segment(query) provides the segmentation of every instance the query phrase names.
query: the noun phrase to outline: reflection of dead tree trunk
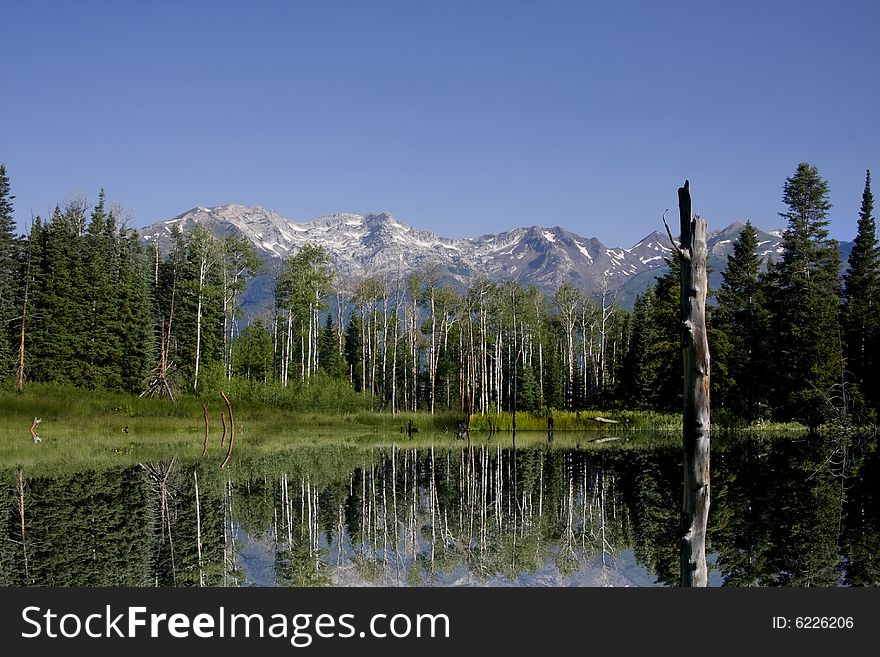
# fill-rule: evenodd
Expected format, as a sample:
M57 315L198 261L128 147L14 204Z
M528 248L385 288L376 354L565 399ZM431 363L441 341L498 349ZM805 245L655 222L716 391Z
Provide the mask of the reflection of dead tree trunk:
M205 584L204 579L202 554L201 525L199 490L197 471L193 471L195 498L196 522L196 535L197 551L199 574L199 586L203 588Z
M23 469L19 466L17 474L17 481L20 525L22 552L23 556L24 578L25 585L30 584L27 549L26 539L25 518L25 506L24 502L25 496L25 485L23 473Z
M565 529L563 535L563 539L559 555L561 561L572 563L576 561L577 557L575 549L576 542L574 531L574 494L573 465L567 461L565 469L567 472L567 495L563 502L563 512L565 516Z
M337 530L337 549L336 564L338 568L342 562L343 539L345 527L344 504L340 503L338 506L337 523L336 532Z
M156 489L160 503L160 523L161 527L160 534L164 541L167 532L171 562L173 582L176 586L176 571L174 550L171 526L170 505L171 495L169 482L174 469L175 457L170 462L166 463L149 464L140 466L145 470Z
M411 483L412 501L409 514L410 520L410 539L413 562L416 559L418 547L418 537L416 529L417 500L418 492L418 450L412 450L412 462Z
M203 404L204 423L205 427L204 436L204 440L202 456L203 458L207 453L208 449L209 433L209 427L208 410L207 405Z
M600 476L597 476L599 492L598 497L598 502L600 518L600 536L602 555L602 563L603 567L607 566L607 557L611 557L610 545L607 539L606 530L607 524L605 470L603 469Z
M230 424L230 435L227 453L225 458L220 467L223 468L228 462L232 454L235 432L234 418L231 403L225 393L221 392L220 395L224 400L228 409Z
M367 474L366 467L364 464L361 469L361 506L359 518L360 557L365 560L367 552L367 532L366 505L367 501L366 492L366 484Z
M436 545L436 530L435 507L436 486L435 471L435 460L434 447L432 443L431 450L430 470L429 491L429 500L431 508L431 551L430 560L432 574L434 569Z
M293 542L292 525L292 507L289 495L288 475L284 473L281 479L281 495L282 515L286 530L288 552L292 551Z
M688 180L678 191L680 215L681 245L676 248L681 265L681 286L680 319L684 381L683 435L684 485L681 524L681 586L708 586L708 577L705 547L710 495L710 359L705 317L705 308L707 292L707 223L697 216L691 217L691 200Z
M233 486L231 480L227 479L224 488L224 523L223 538L224 586L228 585L228 576L231 572L233 576L233 583L236 587L238 584L235 562L235 532L233 512Z

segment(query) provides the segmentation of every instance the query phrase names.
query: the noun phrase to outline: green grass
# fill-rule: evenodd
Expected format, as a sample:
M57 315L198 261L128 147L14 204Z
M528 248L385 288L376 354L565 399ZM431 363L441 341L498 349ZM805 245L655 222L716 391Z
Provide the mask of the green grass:
M0 389L0 465L44 468L110 467L164 458L200 459L204 440L203 402L209 409L209 460L222 461L227 448L219 446L221 427L219 416L226 406L218 395L201 399L184 395L176 403L106 391L87 391L70 386L31 384L21 396L8 388ZM358 407L349 412L317 408L304 412L266 402L238 389L242 396L231 395L236 425L236 437L232 465L239 459L270 459L296 448L308 446L366 447L400 445L463 445L455 437L455 424L464 417L458 413L382 413ZM586 448L615 449L679 442L681 426L680 415L620 410L612 411L553 412L555 445ZM510 413L471 417L471 443L512 444ZM517 446L547 444L547 413L521 413L517 413ZM731 422L713 425L713 437L734 436L743 431L801 432L801 425L764 424L759 427L744 427ZM38 428L42 443L33 444L28 431L34 416L43 419ZM418 431L410 438L404 431L409 423ZM618 423L595 422L596 417L610 418ZM598 442L602 437L616 437L620 440ZM489 433L490 422L497 432Z
M607 432L652 431L681 431L682 423L681 413L663 413L645 410L602 410L593 409L576 412L555 410L531 412L518 412L516 418L517 431L547 431L548 415L552 415L554 422L554 431L603 431ZM713 412L712 431L761 432L806 432L806 426L795 422L779 422L745 423L729 415L723 409ZM489 431L492 426L498 431L509 431L512 426L512 413L504 412L471 417L471 430ZM612 423L601 422L601 419L614 420Z
M222 430L219 415L227 409L221 398L180 397L177 403L104 391L86 391L68 386L31 384L22 396L8 389L0 389L0 464L30 467L46 465L79 464L98 468L175 456L182 459L200 458L203 450L204 429L203 402L209 407L209 458L221 462L227 449L219 446ZM310 411L298 412L254 401L243 401L232 396L236 430L233 456L261 457L303 446L335 445L366 446L408 442L429 444L444 439L454 440L455 414L402 413L397 415L360 410L349 412ZM43 441L39 445L32 442L29 430L34 416L43 419L37 430ZM403 431L409 420L418 431L411 441Z
M559 410L528 412L518 412L516 416L516 426L518 431L541 431L546 433L548 426L548 417L552 415L555 432L566 431L596 431L615 432L641 430L662 431L681 431L681 415L649 411L605 410L591 409L576 412ZM488 431L493 428L497 431L509 431L512 427L512 412L502 412L471 417L471 429L478 431Z

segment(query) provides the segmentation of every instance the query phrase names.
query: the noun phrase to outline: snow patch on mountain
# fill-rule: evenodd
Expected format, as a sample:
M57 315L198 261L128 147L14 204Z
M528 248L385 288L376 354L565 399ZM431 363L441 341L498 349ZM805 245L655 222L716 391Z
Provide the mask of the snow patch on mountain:
M197 207L174 218L148 226L142 232L145 240L158 243L165 252L170 246L175 227L186 233L200 225L219 237L237 233L250 240L264 259L271 264L294 254L306 244L322 245L330 257L337 278L343 286L354 277L405 275L412 271L433 271L443 283L462 288L483 277L496 282L515 281L551 292L563 282L570 281L590 292L607 283L614 289L631 280L637 282L641 273L664 268L673 249L666 234L654 231L629 248L605 245L595 238L587 238L560 227L533 226L460 239L451 239L408 225L386 212L371 214L336 213L311 221L288 220L278 213L261 207L225 205L211 208ZM745 224L737 223L710 235L709 246L712 257L724 257L732 252L732 244ZM781 241L776 234L759 232L763 257L772 257L781 250Z

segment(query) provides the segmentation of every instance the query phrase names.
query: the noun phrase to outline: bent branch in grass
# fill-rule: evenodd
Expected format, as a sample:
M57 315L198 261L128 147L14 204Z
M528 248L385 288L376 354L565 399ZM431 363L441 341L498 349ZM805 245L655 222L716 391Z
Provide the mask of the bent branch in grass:
M221 469L225 467L231 457L233 447L235 432L234 417L231 403L225 393L221 392L219 393L224 400L228 410L230 422L230 435L227 453L225 458L221 465Z
M208 410L207 405L203 404L204 422L205 427L203 448L202 457L206 455L208 450L209 434L209 427Z

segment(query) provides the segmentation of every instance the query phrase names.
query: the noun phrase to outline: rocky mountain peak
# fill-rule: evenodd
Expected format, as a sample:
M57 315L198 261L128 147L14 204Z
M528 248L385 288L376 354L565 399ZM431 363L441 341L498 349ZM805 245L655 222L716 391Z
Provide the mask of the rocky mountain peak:
M564 281L570 281L590 292L607 283L612 289L644 287L654 270L662 271L673 251L668 235L656 229L629 248L605 245L595 237L584 237L558 225L548 227L537 225L461 239L451 239L410 226L387 212L370 214L336 213L308 222L292 221L267 208L230 204L210 208L196 207L172 219L147 226L143 231L144 239L167 249L175 224L186 232L199 224L220 237L236 233L248 238L267 262L282 259L297 252L304 244L311 243L326 248L339 279L367 276L395 275L429 267L439 272L443 281L461 288L482 277L498 282L512 280L527 285L534 285L551 293ZM710 257L722 258L732 251L732 244L745 224L738 222L710 235ZM779 248L780 239L775 234L758 232L762 254L770 258Z

